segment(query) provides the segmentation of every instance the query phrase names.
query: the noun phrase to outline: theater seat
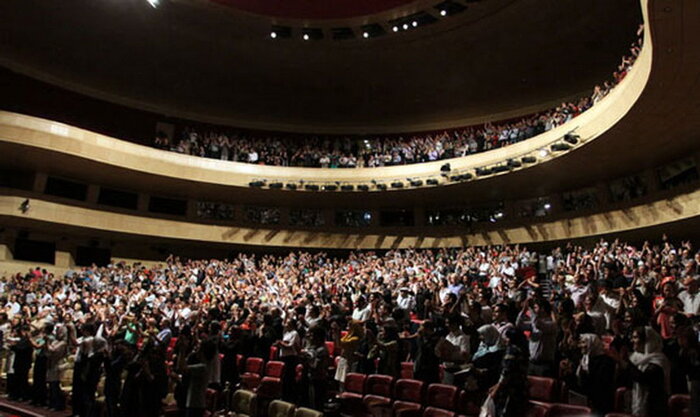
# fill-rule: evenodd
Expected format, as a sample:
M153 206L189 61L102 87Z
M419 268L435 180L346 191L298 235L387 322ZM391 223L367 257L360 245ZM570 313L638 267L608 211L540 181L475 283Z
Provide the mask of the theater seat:
M625 387L618 387L615 393L614 402L614 411L621 413L627 411L627 404L626 397L629 390Z
M296 406L291 403L279 400L272 400L268 408L268 412L267 417L293 417L295 412Z
M414 362L402 362L401 365L400 377L403 379L413 379L414 369Z
M263 374L263 368L264 362L262 358L251 357L246 359L244 372L241 376L241 384L243 388L250 390L254 390L259 384L262 378Z
M339 394L338 397L343 398L352 398L350 397L362 398L365 393L365 387L367 376L363 374L355 373L348 373L345 380L344 387L345 391Z
M259 398L264 399L276 399L281 398L282 390L282 384L280 378L268 377L263 377L260 382L259 386L257 387L256 392Z
M668 401L668 413L669 417L690 417L690 396L683 394L675 394L670 397Z
M482 396L477 396L476 393L463 390L459 392L457 403L457 411L459 416L474 416L479 414L481 406L483 402Z
M399 379L396 383L394 389L394 398L393 409L395 416L402 416L420 411L422 407L424 382L416 380L406 379Z
M455 410L458 391L457 387L451 385L441 384L432 384L428 386L426 397L426 404L428 407L437 408L445 410Z
M233 412L235 412L238 417L257 417L257 396L254 392L246 390L238 390L233 394L233 398L231 406Z
M276 378L281 379L284 373L285 363L280 361L269 361L265 366L265 377L272 377Z
M427 407L424 411L423 413L423 417L455 417L455 412L443 409L431 407Z
M381 375L375 374L368 377L365 384L365 390L366 394L363 399L363 402L368 409L379 407L385 407L388 409L381 413L380 410L375 410L370 413L374 415L391 414L386 411L390 410L393 381L393 377L386 375Z
M299 383L302 382L302 381L304 377L304 368L303 364L298 364L295 368L295 382Z
M297 408L294 417L323 417L323 413L312 409L301 407Z
M215 389L207 388L205 392L205 409L211 412L217 411L218 407L218 393Z
M528 389L529 399L537 401L547 402L551 403L556 401L556 388L557 384L556 380L552 378L532 376L528 376Z
M604 416L606 417L634 417L634 416L630 414L620 413L609 413Z
M549 417L550 407L541 404L537 404L530 402L527 410L524 417Z
M546 417L590 417L591 411L592 410L588 407L566 404L557 403L552 405Z

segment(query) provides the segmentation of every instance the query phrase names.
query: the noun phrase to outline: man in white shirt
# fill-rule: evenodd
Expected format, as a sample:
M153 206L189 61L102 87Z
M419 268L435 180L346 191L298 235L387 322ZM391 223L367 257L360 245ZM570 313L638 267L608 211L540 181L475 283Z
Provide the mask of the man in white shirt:
M402 287L399 291L399 295L397 298L397 306L402 309L409 313L415 309L416 304L415 297L409 293L409 289L406 287Z
M684 279L683 283L686 287L686 289L679 293L678 297L683 304L683 312L688 316L695 316L700 315L700 279L697 277L688 277Z
M443 383L450 384L454 383L454 374L462 370L462 366L470 361L470 337L461 330L461 316L454 316L447 319L447 325L450 332L436 345L436 353L439 358L443 360L443 364L445 369L445 374Z
M356 321L362 322L366 322L370 318L371 314L371 305L368 304L364 296L360 296L356 302L356 306L353 311L352 315L352 319Z

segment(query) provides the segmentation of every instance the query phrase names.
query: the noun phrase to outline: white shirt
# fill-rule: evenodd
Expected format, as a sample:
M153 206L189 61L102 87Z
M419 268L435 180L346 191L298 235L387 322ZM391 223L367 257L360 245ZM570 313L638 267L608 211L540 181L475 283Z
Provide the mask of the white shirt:
M684 313L696 315L700 315L700 290L694 294L690 294L686 289L677 295L683 304L684 308Z
M397 304L399 308L409 311L411 311L415 309L416 302L414 297L410 295L405 296L399 295L397 298Z
M458 361L462 361L462 356L465 352L469 357L470 349L470 339L468 335L461 331L451 332L445 338L449 343L458 348L458 350L455 350L452 360Z
M295 329L290 331L284 332L282 341L290 344L290 347L280 346L280 357L290 356L294 356L299 355L301 348L301 340L297 331Z
M363 309L356 308L353 310L352 319L356 321L361 321L363 322L369 320L371 313L371 305L367 304Z

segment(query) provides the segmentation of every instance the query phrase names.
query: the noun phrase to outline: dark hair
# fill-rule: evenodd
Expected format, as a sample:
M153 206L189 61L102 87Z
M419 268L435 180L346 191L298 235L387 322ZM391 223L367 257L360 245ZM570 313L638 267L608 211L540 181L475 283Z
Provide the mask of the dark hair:
M536 300L536 304L543 310L546 315L550 315L552 312L552 307L549 301L543 298L539 298Z
M511 327L505 332L505 336L510 342L511 346L515 346L521 350L524 354L529 356L528 348L527 344L527 340L523 332L517 328Z

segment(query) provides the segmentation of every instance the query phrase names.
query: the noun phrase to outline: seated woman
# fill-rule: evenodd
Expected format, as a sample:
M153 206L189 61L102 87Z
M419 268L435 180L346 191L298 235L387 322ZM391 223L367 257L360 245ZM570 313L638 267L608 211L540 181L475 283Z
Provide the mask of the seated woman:
M583 355L576 373L578 378L579 385L583 393L588 397L590 405L594 412L604 415L613 410L614 404L615 382L615 375L616 365L615 360L605 354L603 343L598 335L590 333L585 333L580 336L579 345Z

